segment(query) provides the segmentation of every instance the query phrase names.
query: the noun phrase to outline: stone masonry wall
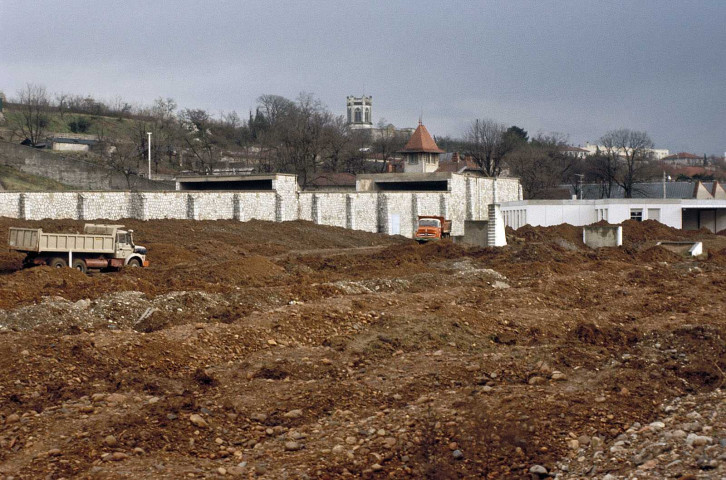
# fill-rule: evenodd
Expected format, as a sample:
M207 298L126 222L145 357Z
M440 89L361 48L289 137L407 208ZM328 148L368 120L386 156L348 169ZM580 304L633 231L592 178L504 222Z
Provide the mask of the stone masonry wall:
M452 235L464 235L464 220L486 220L488 206L493 201L494 183L492 179L452 175L449 192L298 192L293 176L283 176L276 181L275 191L245 192L188 192L184 191L150 192L0 192L0 216L28 219L63 218L87 220L134 218L145 220L164 219L214 220L218 219L284 221L300 219L326 225L390 234L396 232L410 238L416 230L418 215L440 215L452 220ZM513 201L521 198L518 181L514 179L499 179L496 186L498 202Z

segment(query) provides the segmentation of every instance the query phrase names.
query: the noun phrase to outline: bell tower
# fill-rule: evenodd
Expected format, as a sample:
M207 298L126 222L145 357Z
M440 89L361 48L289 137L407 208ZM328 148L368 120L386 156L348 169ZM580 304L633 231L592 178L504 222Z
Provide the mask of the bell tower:
M347 124L353 129L368 129L373 128L372 117L372 96L364 96L360 97L350 96L347 97Z

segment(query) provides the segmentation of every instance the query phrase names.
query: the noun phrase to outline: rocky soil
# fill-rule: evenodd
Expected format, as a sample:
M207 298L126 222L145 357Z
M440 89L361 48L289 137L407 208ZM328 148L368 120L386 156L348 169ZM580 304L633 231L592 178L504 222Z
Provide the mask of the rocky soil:
M680 232L653 222L625 222L623 248L589 250L576 227L524 228L508 233L510 246L487 250L444 242L420 246L406 239L313 225L309 223L141 221L123 221L149 249L150 268L90 274L41 267L19 271L22 256L0 251L0 478L267 478L271 479L346 478L669 478L718 479L726 477L725 395L726 375L726 237L702 232ZM686 259L654 245L658 240L701 240L709 254L697 259ZM0 218L0 231L12 225L42 226L46 230L80 231L81 221L29 222Z

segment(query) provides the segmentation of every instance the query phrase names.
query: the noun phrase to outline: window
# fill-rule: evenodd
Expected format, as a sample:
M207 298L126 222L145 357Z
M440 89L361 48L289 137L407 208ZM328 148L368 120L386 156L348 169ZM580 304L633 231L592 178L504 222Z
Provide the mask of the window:
M608 209L606 208L597 208L596 211L597 221L608 221Z
M440 226L440 221L437 219L427 219L423 218L425 219L420 219L419 224L419 226L424 227L434 227L439 228Z
M407 159L407 163L411 164L412 165L418 164L418 156L415 154L410 154Z
M354 114L354 122L357 123L361 123L362 121L362 115L361 110L360 108L356 108Z
M631 209L630 212L630 219L639 222L643 220L643 210L641 209Z

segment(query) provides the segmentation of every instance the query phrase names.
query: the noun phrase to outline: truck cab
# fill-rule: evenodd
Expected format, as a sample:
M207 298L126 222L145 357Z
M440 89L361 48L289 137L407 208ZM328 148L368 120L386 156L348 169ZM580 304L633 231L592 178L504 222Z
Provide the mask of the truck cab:
M420 243L446 238L450 236L451 225L451 221L439 216L419 216L418 221L418 226L414 238Z

